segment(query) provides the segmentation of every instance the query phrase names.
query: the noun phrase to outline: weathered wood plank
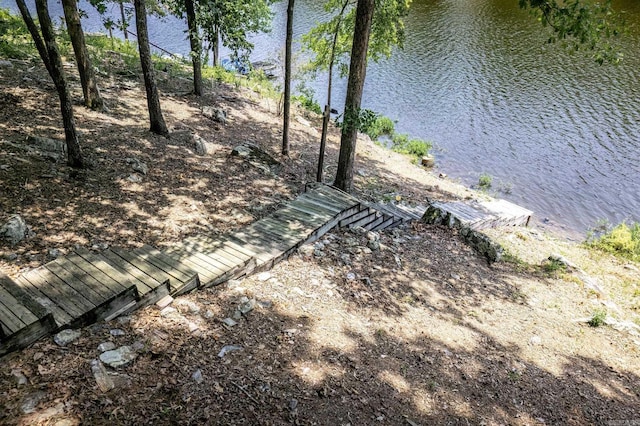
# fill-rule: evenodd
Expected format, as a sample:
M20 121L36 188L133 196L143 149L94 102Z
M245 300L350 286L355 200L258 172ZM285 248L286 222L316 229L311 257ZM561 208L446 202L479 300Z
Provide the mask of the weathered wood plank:
M327 220L331 219L334 215L330 212L321 209L312 204L301 201L295 200L293 202L289 203L288 207L307 213L313 216L325 218Z
M140 295L146 294L149 290L149 287L144 283L140 282L137 278L126 271L113 265L108 259L98 253L92 252L79 246L75 251L83 260L102 273L101 277L108 276L111 280L124 285L126 289L131 285L135 285ZM97 279L101 279L96 276Z
M169 280L166 276L163 280L157 280L132 264L123 259L111 250L105 250L100 254L117 268L135 277L142 285L137 285L141 306L154 303L161 298L170 294L171 290L169 286Z
M326 186L325 189L320 188L317 190L311 192L315 196L330 200L335 204L333 205L339 206L343 210L354 206L360 204L359 200L355 199L351 197L345 197L341 194L336 192L332 190L326 190Z
M107 250L100 253L79 252L85 259L107 273L110 273L114 270L123 277L137 287L138 293L141 298L153 290L152 285L158 285L158 283L149 283L140 278L140 274L138 273L130 266L116 255Z
M93 278L98 283L104 286L111 291L115 293L125 291L131 286L130 279L112 268L108 264L102 265L100 269L96 266L85 259L76 252L72 252L65 257L67 261L71 262L75 267L79 274L86 275ZM107 268L111 269L108 274L104 272Z
M328 197L324 197L320 194L314 193L306 193L299 196L296 200L304 202L315 206L330 214L334 215L338 213L343 210L343 207L335 205L333 200L329 199Z
M31 298L41 305L47 310L53 314L57 326L62 326L69 323L73 320L73 316L52 300L47 295L43 293L36 287L23 275L15 280L16 284Z
M150 277L154 282L161 283L168 282L171 287L171 276L161 269L148 262L147 262L136 255L120 248L113 247L109 250L118 256L138 270L143 272L146 276L140 274L140 278L146 282L147 282Z
M342 228L347 226L361 219L373 214L373 210L367 207L364 208L364 209L354 214L339 221L339 222L338 226Z
M368 216L366 216L358 220L347 225L348 228L351 228L362 227L366 229L366 226L370 223L377 220L377 218L382 215L378 212L374 210L372 214Z
M108 286L94 278L94 277L76 264L76 262L72 261L69 257L74 258L75 261L79 257L77 254L73 254L68 257L65 256L64 260L58 259L46 265L48 268L62 278L61 274L65 276L70 275L68 279L82 282L100 297L101 300L110 299L127 288L123 286L117 285ZM60 271L57 269L63 269L64 271Z
M374 221L370 222L364 226L364 229L369 230L371 230L385 221L385 219L389 216L386 216L382 214L380 214L380 216L376 219Z
M61 307L73 317L79 317L88 311L94 309L95 305L88 300L80 293L72 287L67 285L53 274L49 273L44 268L37 268L25 274L24 275L31 284L40 291Z
M356 198L351 195L344 192L334 187L322 184L312 183L311 186L313 191L320 193L344 203L346 208L346 206L358 204L360 201Z
M37 321L37 317L36 317L25 309L7 292L2 288L0 288L0 325L7 330L7 335L13 334L33 321ZM13 312L17 311L20 312L22 309L24 321Z
M181 262L177 261L154 248L150 246L146 245L133 251L144 260L154 265L172 277L171 286L173 295L183 294L192 290L200 286L200 282L198 273L191 269ZM179 285L172 282L177 281Z
M58 277L60 285L67 285L71 287L91 303L94 307L102 304L107 299L114 295L103 296L85 283L81 281L71 273L63 268L58 264L52 262L43 266L43 274L53 277Z
M33 313L27 304L25 307L24 299L28 296L22 292L23 296L16 294L18 289L12 287L18 287L10 278L1 273L0 274L0 308L10 317L6 320L13 322L13 317L18 321L17 328L12 327L12 331L15 331L21 327L31 323L32 322L45 315L44 309L40 309Z
M175 260L183 263L196 272L199 276L199 280L201 285L216 278L218 276L224 273L224 272L204 262L203 262L191 255L186 256L182 253L178 252L165 252L165 255Z

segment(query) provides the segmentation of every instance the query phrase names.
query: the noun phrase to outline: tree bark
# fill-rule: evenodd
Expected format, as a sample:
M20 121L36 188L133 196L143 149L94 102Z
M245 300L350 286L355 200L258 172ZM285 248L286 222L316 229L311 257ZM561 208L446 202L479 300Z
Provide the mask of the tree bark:
M154 71L151 59L151 54L149 44L146 11L145 0L134 0L135 13L136 17L136 25L140 58L145 85L148 109L150 121L150 131L163 136L168 136L169 133L162 114L157 87L155 82Z
M85 41L84 33L82 28L76 0L62 0L63 8L68 31L75 55L78 70L83 91L85 105L90 108L96 110L102 110L104 105L98 88L94 70L88 52Z
M185 0L185 5L189 32L189 36L193 69L194 95L198 96L202 96L203 92L202 85L202 59L201 61L202 48L198 29L194 4L194 0Z
M217 25L214 25L213 32L214 36L214 40L212 40L213 64L213 66L219 66L220 64L219 51L219 30Z
M119 3L120 12L121 16L121 27L125 41L128 41L128 23L126 17L124 5L124 0L121 0Z
M291 86L292 50L293 26L294 0L288 0L286 33L285 56L284 98L283 125L282 154L283 155L289 156L289 136L290 114Z
M322 129L319 155L317 173L317 182L323 182L323 171L326 146L326 141L331 111L332 87L333 69L335 58L335 52L341 24L346 8L349 4L349 0L346 0L343 4L342 8L340 12L338 21L335 27L330 56L328 72L327 102L324 109L323 116Z
M46 68L51 76L51 64L45 44L41 36L38 28L34 22L24 0L16 0L17 5L19 9L23 19L32 37L36 46L38 52Z
M359 119L362 95L366 76L367 54L373 16L375 5L375 0L358 0L356 12L356 19L346 97L337 172L334 184L337 188L351 193L353 185L353 170L354 166L357 136L359 125Z
M47 68L56 88L60 102L67 149L67 155L68 163L71 167L78 168L82 168L85 166L80 146L78 141L71 100L64 75L62 62L55 39L55 34L48 10L47 0L36 0L36 8L42 32L42 39L45 47L46 57L42 58L45 63L50 65Z

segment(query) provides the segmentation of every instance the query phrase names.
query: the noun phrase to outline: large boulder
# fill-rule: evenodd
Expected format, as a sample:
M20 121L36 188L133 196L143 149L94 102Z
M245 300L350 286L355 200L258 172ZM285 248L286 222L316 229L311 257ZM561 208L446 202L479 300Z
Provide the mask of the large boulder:
M241 157L254 166L266 172L278 173L282 164L273 158L273 157L256 145L248 142L246 142L233 148L231 155Z
M27 236L29 232L29 228L23 218L19 215L13 215L0 229L0 238L1 238L7 241L11 244L14 245L20 242Z

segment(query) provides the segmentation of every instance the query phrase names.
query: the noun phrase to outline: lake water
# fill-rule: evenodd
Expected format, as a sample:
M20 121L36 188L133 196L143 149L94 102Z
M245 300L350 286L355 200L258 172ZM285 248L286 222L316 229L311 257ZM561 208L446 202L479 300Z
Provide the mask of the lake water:
M519 10L516 0L414 0L406 24L407 37L404 50L398 50L391 59L369 67L362 105L397 120L397 130L434 142L438 170L469 185L475 184L482 173L490 174L499 195L535 211L538 222L547 219L570 234L582 234L602 218L614 223L624 220L640 221L640 29L640 3L630 0L614 1L616 9L625 10L629 31L620 42L625 58L620 66L599 66L583 54L569 52L558 45L545 44L548 35L527 12ZM256 47L252 60L281 59L284 45L286 3L280 2L273 6L275 14L272 33L253 37ZM187 54L188 47L184 31L186 24L175 18L150 20L151 42L176 53ZM297 0L294 32L297 37L306 32L325 15L319 1ZM100 20L87 4L82 5L89 15L84 23L86 31L102 31ZM335 84L334 107L342 109L346 81ZM317 98L323 101L325 82L320 78L309 85L317 90ZM51 4L53 14L62 15L60 4ZM1 0L0 5L16 6Z

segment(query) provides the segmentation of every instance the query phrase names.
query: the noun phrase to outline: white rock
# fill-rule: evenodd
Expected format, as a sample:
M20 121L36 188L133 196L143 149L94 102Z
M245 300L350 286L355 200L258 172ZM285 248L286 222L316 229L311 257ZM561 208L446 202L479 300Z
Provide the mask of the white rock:
M137 353L129 346L123 346L117 349L105 352L100 355L100 361L108 365L113 368L124 366L129 364L134 361L137 357Z
M67 330L63 330L55 335L54 338L55 343L61 346L65 346L70 343L78 339L81 335L81 331L79 330L65 329Z

